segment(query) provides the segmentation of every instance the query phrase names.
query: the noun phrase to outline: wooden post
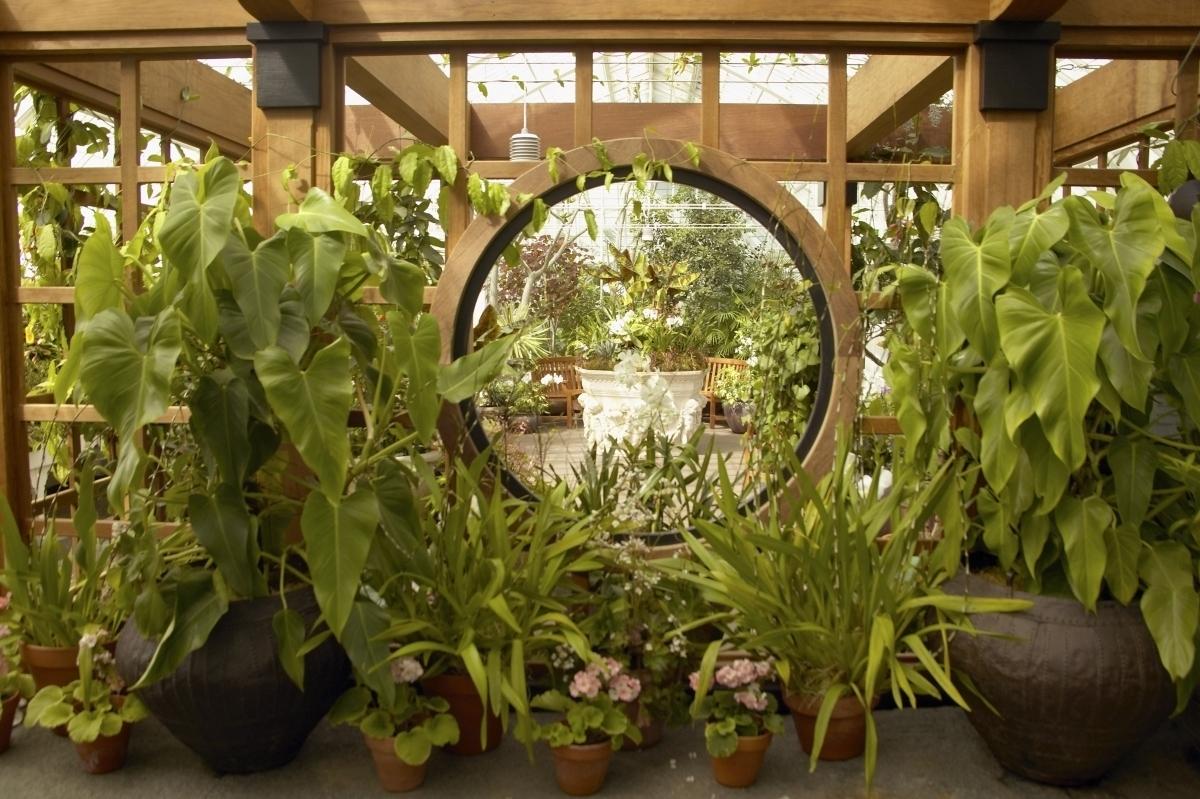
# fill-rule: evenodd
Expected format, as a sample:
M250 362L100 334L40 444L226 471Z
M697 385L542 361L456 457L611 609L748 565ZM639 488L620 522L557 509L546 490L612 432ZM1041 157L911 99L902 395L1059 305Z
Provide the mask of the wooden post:
M719 148L720 144L720 50L715 48L704 49L701 55L701 141L707 147Z
M140 187L138 183L138 169L140 161L141 98L139 61L135 58L124 58L120 65L120 94L118 124L119 135L118 158L121 179L120 186L121 235L122 241L130 241L135 237L140 223ZM135 281L140 276L133 272Z
M829 170L825 194L825 229L837 247L837 254L849 270L850 249L849 215L846 200L847 172L847 125L848 101L847 56L845 51L831 51L828 57L827 159Z
M7 167L15 163L15 120L11 103L14 87L12 63L4 62L0 64L0 96L8 98L5 112L0 114L0 165L6 168L0 170L0 478L3 490L23 535L28 535L31 509L28 439L21 412L25 397L24 376L24 344L22 308L16 299L20 276L19 226L17 215L17 192L8 175ZM4 559L0 553L0 566Z
M591 48L576 50L575 55L575 78L574 129L573 141L576 146L582 146L590 143L593 135L592 115L593 99L593 54Z
M1174 116L1174 128L1178 139L1200 139L1200 121L1197 117L1198 111L1197 95L1200 90L1200 57L1194 49L1185 60L1180 60L1175 83L1175 93L1177 98Z
M470 106L468 100L468 53L464 49L450 53L449 109L448 134L449 145L455 150L461 163L465 164L470 154ZM446 234L446 254L448 258L470 221L470 208L466 190L465 170L461 169L452 191Z

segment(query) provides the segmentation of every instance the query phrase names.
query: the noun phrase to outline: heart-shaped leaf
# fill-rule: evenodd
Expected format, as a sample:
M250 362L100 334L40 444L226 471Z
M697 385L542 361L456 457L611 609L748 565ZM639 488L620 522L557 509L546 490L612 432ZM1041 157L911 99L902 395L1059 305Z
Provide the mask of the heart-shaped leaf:
M124 259L112 240L112 233L106 218L103 214L95 214L95 231L87 240L81 249L75 271L75 305L78 321L84 322L107 308L121 308L125 290Z
M335 636L340 636L347 625L361 582L362 574L379 519L376 497L370 490L362 489L349 496L332 501L320 492L312 492L305 503L301 518L301 526L307 550L307 559L315 593L327 624Z
M322 189L314 187L309 189L297 212L281 214L276 218L276 226L281 230L290 230L297 227L311 234L343 232L360 236L367 236L367 228L339 203Z
M231 590L238 598L252 598L266 593L266 580L258 568L258 546L254 539L252 522L240 488L222 483L213 493L193 494L188 498L188 511L192 527L197 539L211 557Z
M1191 671L1195 657L1195 640L1200 614L1200 597L1197 593L1190 565L1192 561L1189 551L1179 542L1158 542L1143 549L1138 572L1147 586L1140 603L1143 616L1154 639L1162 662L1173 679L1178 680L1185 678Z
M245 477L250 450L246 447L249 418L249 394L244 382L228 370L219 370L200 378L189 404L191 414L190 425L205 454L216 465L221 481L234 485L240 485Z
M232 294L245 319L249 337L255 348L260 350L277 343L280 324L280 297L289 275L289 258L287 246L283 236L277 235L262 241L252 252L238 236L232 236L222 253L224 265L232 285Z
M1009 238L1012 221L1012 209L999 209L980 232L973 237L966 221L955 217L943 226L941 250L951 309L972 347L987 359L991 359L997 347L996 314L993 298L1009 281L1011 269Z
M441 353L441 339L437 321L431 315L423 315L416 320L415 328L403 313L392 311L387 317L393 340L396 368L408 377L406 404L415 429L423 441L428 441L433 433L441 403L438 393L438 363Z
M1107 561L1107 549L1105 541L1105 531L1114 523L1111 507L1101 498L1094 496L1081 500L1071 495L1062 498L1054 514L1055 524L1063 539L1068 580L1075 596L1089 610L1094 610L1103 580Z
M295 275L296 287L303 303L306 317L310 325L315 325L327 311L334 295L340 270L345 257L346 245L339 235L312 235L298 226L287 231L286 244Z
M169 208L159 236L160 245L167 260L183 274L185 281L195 279L204 272L224 247L233 225L233 215L241 185L241 178L232 162L222 157L203 165L199 170L181 175L172 184Z

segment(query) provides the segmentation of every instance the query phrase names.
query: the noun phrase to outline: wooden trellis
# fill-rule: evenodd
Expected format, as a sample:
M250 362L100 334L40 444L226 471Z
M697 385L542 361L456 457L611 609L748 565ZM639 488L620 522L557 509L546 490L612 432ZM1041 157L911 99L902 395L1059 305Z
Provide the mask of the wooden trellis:
M1185 135L1195 135L1198 70L1192 46L1200 26L1200 5L1176 0L1145 0L1136 4L1081 0L908 0L888 4L835 0L818 4L701 0L677 7L638 0L616 0L599 7L566 0L537 4L507 0L221 0L205 3L166 0L149 9L141 0L80 0L64 5L14 0L0 5L0 91L10 98L17 81L35 85L117 116L117 164L111 167L30 169L15 167L15 131L12 111L0 116L0 308L0 451L3 486L24 527L31 525L27 424L34 422L80 423L100 420L95 408L38 401L26 396L21 305L73 303L73 288L21 286L17 192L40 182L120 185L121 237L130 238L138 225L140 186L164 181L166 169L138 164L138 133L146 127L195 144L211 137L226 154L249 156L243 176L254 181L255 220L264 227L292 201L277 176L296 165L296 187L330 187L332 154L358 135L367 115L342 107L343 86L356 87L401 128L451 144L465 162L480 144L470 169L487 178L515 179L531 167L484 148L480 120L468 101L468 55L479 52L574 51L576 100L559 123L564 149L588 143L593 137L642 136L650 112L661 125L694 118L692 139L749 161L776 180L819 181L827 186L824 225L843 263L848 263L850 223L843 187L866 180L940 183L954 186L954 210L978 224L995 205L1024 202L1064 168L1072 185L1116 186L1117 170L1074 168L1075 163L1136 138L1144 122L1169 120ZM1054 53L1061 57L1135 59L1146 68L1115 62L1070 91L1058 91L1063 108L1040 111L979 112L981 52L973 31L980 20L1043 20L1052 16L1064 26ZM720 99L719 55L723 51L823 53L828 65L828 103L820 117L826 148L809 160L797 160L781 125L795 109L774 108L751 121ZM254 21L313 20L328 26L321 61L322 104L314 109L259 109L234 87L185 66L195 58L254 56L244 26ZM699 108L643 110L623 118L592 101L593 52L615 49L699 52L701 83ZM945 163L895 164L855 160L888 120L902 122L951 87L955 93L949 158ZM456 188L446 236L452 252L471 218L463 180ZM428 53L449 53L449 77L423 96L406 84L428 85ZM174 103L171 74L207 81L194 105ZM869 53L875 63L862 81L847 80L847 55ZM900 431L892 418L867 418L863 431L889 435ZM171 408L158 423L185 423L186 408ZM867 311L887 306L874 296L865 301ZM1101 109L1088 98L1114 98Z

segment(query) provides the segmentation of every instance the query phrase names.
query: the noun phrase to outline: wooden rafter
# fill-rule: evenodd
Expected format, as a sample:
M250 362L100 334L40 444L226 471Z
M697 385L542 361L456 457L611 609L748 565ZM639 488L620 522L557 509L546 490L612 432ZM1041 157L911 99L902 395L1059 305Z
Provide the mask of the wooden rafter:
M145 128L169 134L172 139L204 147L211 141L216 143L223 153L235 157L244 157L249 146L250 90L200 62L184 60L147 63L141 82L142 123ZM81 70L77 64L53 63L17 63L14 68L18 80L106 113L116 114L120 103L120 68L115 62L95 62Z
M990 13L990 18L995 20L1018 21L1040 21L1048 19L1062 9L1068 0L991 0Z
M1178 63L1174 61L1119 60L1113 61L1056 92L1054 127L1054 158L1056 163L1069 165L1135 140L1145 125L1172 121L1177 99L1173 90Z
M953 59L945 56L911 56L875 55L868 59L849 82L847 118L848 153L852 156L860 155L947 92L953 84Z
M443 144L447 142L449 127L449 79L427 55L362 56L346 59L346 84L417 138L430 144Z
M316 0L238 0L239 4L256 19L266 21L300 21L313 19L317 4Z

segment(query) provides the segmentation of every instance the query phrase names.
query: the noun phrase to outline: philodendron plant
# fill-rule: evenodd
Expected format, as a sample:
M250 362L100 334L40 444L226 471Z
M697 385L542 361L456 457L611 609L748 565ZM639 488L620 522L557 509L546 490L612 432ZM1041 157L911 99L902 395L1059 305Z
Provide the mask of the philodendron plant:
M77 327L55 396L93 403L114 430L119 445L107 487L109 501L150 554L137 560L148 578L134 610L137 625L159 644L140 685L169 674L187 654L202 645L233 599L263 597L309 581L322 611L323 628L309 630L298 612L284 607L273 621L281 659L296 683L303 685L303 652L325 634L344 635L379 524L406 474L392 467L395 457L430 446L441 404L470 397L505 362L509 342L500 339L448 365L440 365L441 345L437 320L422 311L425 274L421 267L392 255L394 242L356 218L339 198L311 188L295 212L280 215L269 238L254 226L238 165L219 155L198 166L182 168L132 240L117 248L101 215L76 264ZM452 183L459 168L452 149L422 147L397 157L428 184L430 173ZM154 520L163 514L179 520L193 544L166 556L150 533ZM146 427L163 416L190 416L183 442ZM376 288L388 305L373 309L359 302L366 288ZM352 414L362 427L347 429Z
M893 336L888 370L909 457L918 458L953 448L975 470L961 486L974 535L1019 586L1029 591L1073 595L1090 610L1102 597L1139 605L1167 670L1188 695L1195 678L1200 596L1197 591L1200 538L1196 501L1200 478L1195 459L1200 451L1200 263L1200 212L1188 222L1175 219L1162 197L1141 178L1126 173L1118 190L1049 200L1062 179L1019 209L1001 208L977 232L957 218L942 229L941 272L909 265L896 267L897 287L908 321L905 332Z

